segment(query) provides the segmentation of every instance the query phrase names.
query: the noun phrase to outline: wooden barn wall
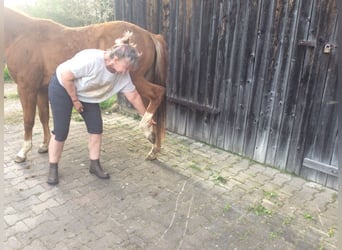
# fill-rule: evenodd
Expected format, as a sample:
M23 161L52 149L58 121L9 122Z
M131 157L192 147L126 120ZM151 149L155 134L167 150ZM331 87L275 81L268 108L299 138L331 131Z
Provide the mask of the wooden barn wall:
M236 0L145 0L116 0L116 8L117 18L134 22L154 32L165 34L169 47L169 77L167 91L168 104L167 123L168 130L175 132L250 158L256 161L299 175L327 186L337 189L337 57L337 13L336 0L248 0L244 1ZM331 44L331 53L324 53L324 46Z
M115 16L115 20L123 20L131 22L136 24L154 33L160 33L166 36L167 34L167 23L169 14L168 4L169 0L114 0Z

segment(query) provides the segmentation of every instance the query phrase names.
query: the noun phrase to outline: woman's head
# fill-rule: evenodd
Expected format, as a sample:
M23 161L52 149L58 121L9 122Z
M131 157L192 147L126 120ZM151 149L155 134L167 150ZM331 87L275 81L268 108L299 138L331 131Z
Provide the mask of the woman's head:
M141 53L136 49L136 45L133 43L131 41L133 33L128 31L126 32L125 32L123 37L120 38L115 40L115 44L114 45L109 51L109 57L112 59L117 58L119 61L126 62L130 69L134 69L137 66L138 60L141 55Z

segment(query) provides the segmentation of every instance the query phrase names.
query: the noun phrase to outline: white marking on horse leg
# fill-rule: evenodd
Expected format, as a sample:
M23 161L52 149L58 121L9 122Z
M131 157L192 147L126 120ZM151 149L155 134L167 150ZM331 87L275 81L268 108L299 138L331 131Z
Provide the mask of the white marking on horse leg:
M151 121L153 117L153 114L148 112L145 112L145 113L142 118L139 124L139 127L142 127L149 126L149 121Z
M140 127L144 135L147 139L153 143L154 138L153 137L153 128L150 122L152 120L153 116L153 114L148 112L145 112L145 113L141 120L139 124L139 129Z
M38 150L39 153L44 153L48 152L48 143L41 143Z
M158 149L156 145L154 144L153 143L152 148L148 154L146 158L146 160L152 160L150 161L157 159L157 154L159 150Z
M31 150L32 146L32 140L27 140L29 141L24 141L23 144L22 148L20 150L17 154L16 157L15 162L24 162L26 160L26 156L29 151Z

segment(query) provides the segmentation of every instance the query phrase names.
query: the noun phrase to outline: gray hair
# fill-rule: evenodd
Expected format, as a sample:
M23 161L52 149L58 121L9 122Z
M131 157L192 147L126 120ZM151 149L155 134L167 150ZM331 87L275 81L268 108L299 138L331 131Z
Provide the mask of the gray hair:
M109 51L109 56L110 58L114 58L114 56L118 57L120 59L126 59L130 66L134 68L137 66L138 60L142 53L139 52L136 48L136 44L135 44L131 42L133 34L132 32L128 31L126 31L123 37L116 39L114 45L111 49L107 50Z

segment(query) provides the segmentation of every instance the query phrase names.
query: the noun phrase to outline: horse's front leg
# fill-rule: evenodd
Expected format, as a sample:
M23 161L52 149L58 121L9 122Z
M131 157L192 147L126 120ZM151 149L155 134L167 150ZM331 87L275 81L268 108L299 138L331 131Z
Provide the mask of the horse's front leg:
M50 139L49 118L49 107L48 94L48 90L47 88L43 88L39 90L37 102L39 115L40 121L42 125L44 134L43 141L40 145L38 151L40 153L44 153L48 152L48 147Z
M18 92L23 111L24 129L24 141L22 147L18 153L17 154L15 160L15 162L20 163L26 161L27 155L27 153L31 150L32 146L32 131L33 129L35 116L37 99L37 94L38 90L22 87L18 85Z

